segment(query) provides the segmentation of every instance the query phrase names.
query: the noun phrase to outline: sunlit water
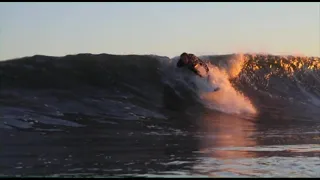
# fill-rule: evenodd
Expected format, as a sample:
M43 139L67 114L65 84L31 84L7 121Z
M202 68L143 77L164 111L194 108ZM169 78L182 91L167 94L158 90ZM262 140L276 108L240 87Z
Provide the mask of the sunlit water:
M117 56L104 54L96 55L83 54L63 57L54 57L38 56L0 63L0 176L88 177L121 177L125 176L164 177L319 177L320 173L320 118L319 104L320 100L320 64L317 58L307 58L246 55L238 57L228 56L211 56L210 79L199 78L185 69L177 69L174 61L168 58L148 56ZM219 87L219 91L213 92L210 89Z
M316 122L303 120L299 121L274 119L267 116L246 119L214 111L201 111L195 116L187 116L183 113L166 113L172 118L165 120L160 118L148 119L141 117L136 120L120 120L107 118L102 114L97 113L92 116L86 116L80 112L62 112L54 114L48 111L45 113L36 107L31 108L23 108L20 101L20 106L15 108L8 105L1 107L2 128L0 132L1 141L0 158L0 171L2 176L27 176L80 177L136 176L159 177L184 177L188 176L201 177L318 177L320 170L320 132L320 124ZM78 106L89 110L91 105L79 101ZM46 104L43 108L48 108L51 104ZM47 98L46 102L51 102Z

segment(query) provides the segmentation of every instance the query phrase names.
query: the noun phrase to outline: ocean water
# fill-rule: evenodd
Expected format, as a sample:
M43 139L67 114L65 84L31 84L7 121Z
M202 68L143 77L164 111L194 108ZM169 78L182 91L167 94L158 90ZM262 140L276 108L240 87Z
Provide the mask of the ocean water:
M121 177L125 176L142 177L320 177L320 110L320 57L283 56L255 54L238 54L207 56L202 57L210 66L210 80L205 80L182 68L176 68L177 58L149 55L140 55L80 54L61 57L52 57L39 55L0 62L0 176L91 177ZM218 87L219 91L213 92L207 90Z

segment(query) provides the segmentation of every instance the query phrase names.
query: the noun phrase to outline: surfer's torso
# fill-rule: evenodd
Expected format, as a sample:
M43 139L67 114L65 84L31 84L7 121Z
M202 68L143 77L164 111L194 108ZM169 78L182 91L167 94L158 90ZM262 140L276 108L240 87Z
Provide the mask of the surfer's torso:
M209 69L205 62L203 61L199 58L193 54L182 53L179 60L177 64L177 67L181 67L186 66L190 70L197 74L198 76L202 77L204 76L203 73L201 73L199 68L204 68L207 74L209 71Z
M193 54L182 53L178 62L177 63L177 67L186 67L190 70L196 74L201 77L206 77L208 83L208 81L210 81L209 69L206 63L199 58ZM216 91L220 89L219 87L216 88L209 91Z

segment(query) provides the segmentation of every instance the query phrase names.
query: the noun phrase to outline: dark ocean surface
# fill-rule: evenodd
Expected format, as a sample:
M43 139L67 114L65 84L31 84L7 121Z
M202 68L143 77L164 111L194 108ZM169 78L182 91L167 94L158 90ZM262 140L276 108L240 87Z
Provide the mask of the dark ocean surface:
M320 57L307 57L243 54L207 56L202 57L210 66L211 77L210 82L200 78L185 69L176 69L177 59L151 55L139 55L80 54L61 57L52 57L39 55L0 62L0 174L4 176L97 177L122 176L172 177L320 177ZM220 87L218 91L210 92L211 87Z

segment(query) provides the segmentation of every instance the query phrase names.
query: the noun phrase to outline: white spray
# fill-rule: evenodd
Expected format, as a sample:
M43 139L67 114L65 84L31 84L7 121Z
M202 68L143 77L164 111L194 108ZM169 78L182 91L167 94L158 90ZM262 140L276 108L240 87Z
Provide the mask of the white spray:
M256 114L257 111L248 98L247 98L233 87L229 79L234 77L238 75L241 71L244 60L243 56L238 56L238 57L229 61L229 66L225 68L219 68L213 65L208 64L210 70L209 73L209 79L208 81L198 77L195 78L195 82L197 85L199 90L198 91L200 97L203 102L208 108L212 108L223 112L235 114ZM208 86L212 86L211 89L219 88L219 90L213 92L208 91Z

